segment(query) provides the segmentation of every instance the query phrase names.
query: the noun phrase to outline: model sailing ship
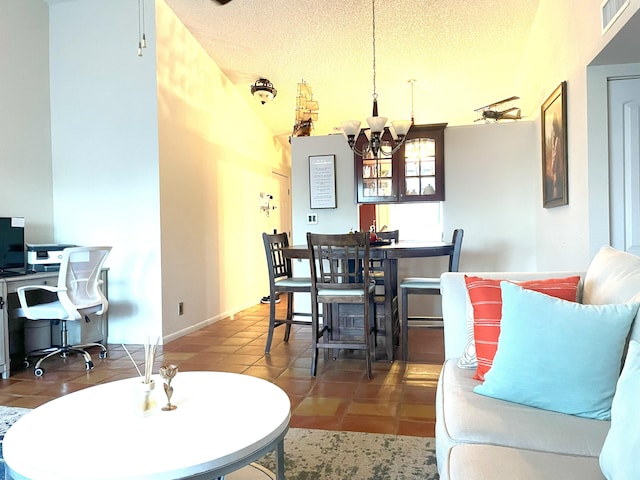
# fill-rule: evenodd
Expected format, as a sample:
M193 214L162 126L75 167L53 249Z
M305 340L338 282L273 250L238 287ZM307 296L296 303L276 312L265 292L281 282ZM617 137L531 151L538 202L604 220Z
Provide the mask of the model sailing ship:
M313 122L317 120L319 107L318 102L314 100L311 86L303 80L297 84L296 106L295 115L295 123L293 129L292 136L296 137L303 136L310 136L313 126Z

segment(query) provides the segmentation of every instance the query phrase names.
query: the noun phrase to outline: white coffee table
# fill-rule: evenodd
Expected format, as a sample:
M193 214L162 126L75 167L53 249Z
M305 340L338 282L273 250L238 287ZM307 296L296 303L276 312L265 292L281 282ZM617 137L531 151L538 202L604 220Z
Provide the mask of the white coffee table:
M135 409L140 380L136 378L102 384L69 394L44 404L22 417L8 431L2 444L8 478L37 480L136 479L213 479L248 465L270 451L276 450L277 479L284 480L284 437L289 427L290 401L285 392L270 382L246 375L216 372L179 372L172 383L174 390L172 401L178 408L172 411L161 411L160 407L166 403L161 378L153 376L157 385L153 394L159 408L145 417Z

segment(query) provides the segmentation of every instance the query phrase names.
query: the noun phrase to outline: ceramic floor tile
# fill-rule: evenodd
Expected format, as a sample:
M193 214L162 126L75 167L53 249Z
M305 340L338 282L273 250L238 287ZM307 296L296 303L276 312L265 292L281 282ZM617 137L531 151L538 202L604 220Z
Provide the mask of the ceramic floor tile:
M332 397L337 397L351 400L354 396L355 392L359 384L346 382L332 382L320 381L315 384L311 392L311 396Z
M302 396L306 397L311 395L310 393L313 388L315 384L315 380L311 379L299 379L287 377L280 376L273 382L285 391L290 395Z
M252 365L247 368L243 373L260 378L273 382L280 376L284 369L277 367L268 367L264 366Z
M380 350L373 365L373 379L366 378L363 352L341 352L337 359L324 359L324 352L320 351L316 378L310 376L311 357L310 330L307 326L293 326L289 342L283 342L284 329L276 329L270 355L264 354L268 324L268 305L259 304L159 347L154 369L164 364L174 363L183 371L197 370L220 371L248 374L273 382L288 394L292 407L291 427L342 430L424 436L434 436L435 389L444 357L443 329L414 329L411 333L409 362L389 362ZM95 369L87 372L81 358L73 356L66 359L52 358L43 364L46 372L43 378L34 377L33 370L15 370L9 380L0 380L0 404L33 408L60 396L96 384L137 376L136 370L122 345L110 345L107 359L99 359L97 352L92 353ZM144 350L142 345L125 345L139 367L144 364ZM285 316L286 299L277 306L279 317ZM396 349L397 357L402 353Z
M308 397L301 402L293 412L295 416L336 416L343 413L349 403L343 399L330 397Z
M342 430L341 425L341 419L338 417L326 416L301 416L293 415L290 423L290 427L295 428L321 429L330 430Z
M353 398L360 400L366 399L367 400L375 400L383 402L396 401L396 402L403 398L403 391L401 386L397 385L388 385L374 384L363 382L358 384L353 396Z
M399 414L400 418L407 419L430 420L435 420L435 408L433 405L421 404L401 404L399 407Z
M340 430L375 433L396 434L398 429L396 419L392 417L369 416L365 415L352 415L346 414L340 425Z
M379 417L395 417L399 407L396 402L363 401L353 400L349 405L347 412L348 415L372 416Z
M427 437L435 437L435 421L427 421L423 422L419 421L412 421L400 419L398 423L398 429L397 434L400 435L416 436Z

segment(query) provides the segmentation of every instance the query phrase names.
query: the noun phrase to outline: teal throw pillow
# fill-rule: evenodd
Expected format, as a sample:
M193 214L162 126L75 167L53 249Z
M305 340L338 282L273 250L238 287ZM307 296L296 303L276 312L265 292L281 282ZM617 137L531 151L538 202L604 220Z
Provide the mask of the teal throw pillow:
M544 409L589 418L608 420L616 385L620 372L623 352L630 327L638 309L638 304L604 305L585 305L556 298L520 287L510 282L501 282L502 302L502 319L498 347L492 367L485 376L485 382L474 389L475 393Z
M640 399L640 343L631 340L623 371L618 382L612 405L611 418L611 427L604 443L600 457L600 466L605 477L609 480L624 480L640 478L640 464L638 457L640 450L640 416L638 412L638 399Z

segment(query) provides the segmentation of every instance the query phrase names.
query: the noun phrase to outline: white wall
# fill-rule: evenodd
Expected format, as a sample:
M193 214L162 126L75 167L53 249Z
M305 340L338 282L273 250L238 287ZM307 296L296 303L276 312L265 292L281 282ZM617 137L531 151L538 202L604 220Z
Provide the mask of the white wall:
M105 264L110 267L109 282L110 305L109 318L109 342L139 343L162 334L158 145L155 49L153 39L142 57L137 57L138 13L129 0L79 0L50 5L51 108L55 242L64 243L112 245L113 249ZM153 4L147 4L147 39L155 38Z
M536 123L536 129L540 132L540 107L545 100L562 81L567 80L567 94L569 205L550 209L542 208L541 196L536 200L536 253L539 269L585 269L594 254L608 237L608 225L605 218L597 213L602 210L598 205L608 205L608 199L601 189L591 189L589 178L594 172L599 176L590 182L599 182L601 172L607 168L607 156L590 160L589 142L598 145L606 144L606 125L599 124L600 128L588 129L587 115L598 114L587 110L587 67L593 58L617 35L621 28L640 8L640 0L632 0L619 19L605 35L601 35L600 20L601 0L571 1L541 0L528 44L527 51L521 61L516 89L522 100L523 113ZM637 32L633 54L637 55L639 38ZM540 158L540 145L537 145L535 154Z
M145 4L147 48L142 57L137 57L138 21L136 3L129 0L80 0L47 4L41 0L1 0L0 5L0 99L0 175L4 181L0 193L0 215L25 215L29 243L109 244L114 248L106 264L110 269L110 342L138 343L160 334L167 341L223 316L256 304L268 289L260 232L270 229L269 218L259 212L259 192L269 190L273 170L289 175L290 156L269 132L175 17L163 0ZM177 301L185 301L185 316L177 317ZM156 33L156 8L159 12L158 24L162 32Z
M53 241L53 199L52 180L49 91L48 6L40 0L1 0L0 5L0 211L0 216L25 216L25 235L27 243L48 243Z
M445 181L446 199L443 205L445 238L450 239L454 228L463 228L465 232L460 269L481 271L496 270L536 270L535 198L540 194L542 173L535 151L538 140L534 122L523 121L511 123L480 124L458 127L448 127L445 131ZM357 229L358 212L355 197L353 155L341 134L321 137L304 137L294 140L292 147L292 163L294 243L304 244L306 231L329 233L347 232L351 228ZM308 225L305 218L309 210L308 155L335 153L339 167L338 210L318 211L318 225ZM443 259L413 259L399 262L399 276L435 276L448 267ZM393 215L399 215L404 207L413 222L421 221L416 208L426 210L429 204L411 204L395 206ZM349 201L341 201L345 196Z
M137 56L137 12L128 0L79 0L51 5L51 81L55 239L59 242L86 244L106 243L114 247L107 263L110 268L110 342L138 343L160 335L165 342L257 303L268 289L260 234L268 228L268 217L259 213L259 192L268 190L272 170L288 171L290 158L163 0L145 6L147 48L141 57ZM178 302L184 303L184 315L178 316ZM95 38L81 43L78 38Z
M475 271L508 270L531 271L536 270L536 251L535 212L536 198L540 195L542 172L535 151L538 140L534 122L522 121L511 123L496 123L446 128L445 133L445 183L446 199L443 205L444 237L450 239L454 228L463 228L465 233L459 271ZM305 232L338 233L358 228L358 211L355 203L355 177L353 155L342 135L295 138L292 147L292 164L294 244L305 244ZM335 154L337 162L338 192L338 208L334 210L314 210L318 215L318 225L307 225L306 219L309 212L308 155ZM398 278L417 276L435 277L448 268L448 259L444 257L417 259L401 259L398 263ZM424 204L395 205L393 215L398 218L403 210L409 218L404 221L421 222L421 211L426 215L432 205ZM412 309L440 314L440 307L438 299L421 298L412 303ZM310 304L309 295L299 294L295 298L297 311L308 311ZM300 276L309 275L308 262L299 261L294 263L295 274Z
M449 127L445 130L445 179L446 199L444 203L444 232L448 238L455 228L463 228L465 232L460 270L474 271L513 270L531 271L537 268L535 211L542 202L541 197L542 169L536 151L539 140L534 122L524 120L516 122L477 124L469 126Z
M350 149L343 135L329 135L325 136L293 137L291 150L292 166L291 170L292 180L292 200L293 244L306 244L306 233L347 233L351 230L357 231L359 227L358 208L355 199L353 153ZM336 171L336 191L337 209L310 209L309 180L309 156L316 155L335 155ZM318 224L307 224L307 213L316 213Z
M291 151L292 209L292 225L293 233L290 243L296 245L307 245L306 233L347 233L351 230L357 231L359 227L358 207L355 200L353 153L350 149L343 135L328 135L324 136L292 137ZM310 209L309 167L309 157L317 155L335 155L336 173L336 195L337 209ZM308 294L295 294L296 311L303 312L311 312L310 298ZM303 277L310 275L309 261L304 260L296 260L293 264L294 275ZM310 212L317 215L317 224L307 224L307 216Z

